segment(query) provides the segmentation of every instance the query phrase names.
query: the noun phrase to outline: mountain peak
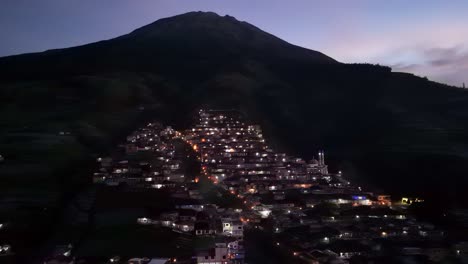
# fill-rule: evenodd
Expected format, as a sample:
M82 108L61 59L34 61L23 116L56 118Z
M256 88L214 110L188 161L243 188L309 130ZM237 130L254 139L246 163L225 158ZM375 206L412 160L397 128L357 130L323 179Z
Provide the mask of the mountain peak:
M192 18L205 19L221 19L223 18L238 21L236 18L227 14L223 16L218 14L218 13L211 11L193 11L185 13L166 18L162 18L165 19L187 18L194 19Z
M314 62L323 63L334 63L336 61L322 53L293 45L270 34L246 22L240 21L234 17L229 15L222 16L214 12L194 11L170 17L160 19L152 23L135 30L124 37L126 38L130 37L137 38L141 42L166 43L174 45L179 45L176 43L184 43L184 48L196 47L198 49L203 48L205 50L218 51L223 50L232 53L243 53L247 50L249 54L260 54L267 53L279 56L304 60L312 59Z
M145 71L165 70L176 61L182 61L186 64L196 68L200 66L202 62L212 65L222 65L227 63L252 61L273 62L279 65L290 63L313 65L333 64L338 62L319 52L293 45L246 22L240 21L232 16L227 15L221 16L213 12L196 11L160 19L152 23L137 29L128 34L112 39L75 47L48 51L34 54L30 56L22 55L14 56L0 60L0 64L9 61L15 62L9 66L11 71L25 72L25 68L14 70L11 65L21 65L21 61L28 61L27 65L31 65L32 72L35 72L35 65L42 65L44 60L51 62L47 72L66 71L74 71L78 68L85 72L90 71L89 66L85 66L91 60L95 62L94 67L104 71L137 69Z
M230 23L232 27L235 23L238 27L239 25L246 22L239 22L235 17L227 15L221 16L215 12L195 11L190 12L174 16L160 19L152 23L137 29L131 33L136 33L153 31L157 31L162 29L173 30L192 30L197 28L214 29L217 27L227 27Z
M174 16L174 17L181 16L198 16L215 17L223 17L215 12L211 11L191 11L186 13Z

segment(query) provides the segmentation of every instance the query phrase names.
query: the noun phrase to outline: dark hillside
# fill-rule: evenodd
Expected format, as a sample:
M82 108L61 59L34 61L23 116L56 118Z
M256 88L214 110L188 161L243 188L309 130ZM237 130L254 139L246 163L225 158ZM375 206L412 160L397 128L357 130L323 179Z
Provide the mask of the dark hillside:
M390 68L364 64L342 64L321 53L292 45L249 24L228 16L222 17L213 13L193 12L160 20L118 38L71 48L0 58L0 150L7 160L0 168L2 187L14 192L15 188L21 190L38 182L55 186L56 179L46 176L61 168L66 168L73 162L90 159L104 150L138 120L151 116L181 128L186 127L192 112L199 107L238 108L263 125L267 136L277 147L310 159L318 149L325 149L334 170L342 169L348 176L395 194L442 194L454 204L466 196L462 188L467 187L468 129L468 92L436 83L408 74L391 72ZM71 132L65 136L59 136L61 131Z

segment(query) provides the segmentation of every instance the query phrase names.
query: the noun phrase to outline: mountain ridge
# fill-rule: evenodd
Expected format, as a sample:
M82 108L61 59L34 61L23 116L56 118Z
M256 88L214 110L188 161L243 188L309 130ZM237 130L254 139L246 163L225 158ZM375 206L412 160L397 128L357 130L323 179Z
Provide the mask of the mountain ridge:
M245 112L265 128L265 134L279 149L308 158L312 157L318 149L326 149L332 168L341 169L345 174L376 186L386 192L401 194L412 192L416 194L439 195L450 189L453 193L450 202L459 202L454 198L465 197L462 187L468 185L467 179L463 175L467 172L468 142L463 136L468 130L468 92L408 74L391 72L389 67L366 64L347 64L338 62L322 53L290 44L245 22L241 22L230 16L220 16L213 13L194 12L162 19L120 37L70 48L0 58L0 123L4 129L0 134L0 145L5 157L15 157L17 164L30 163L51 168L67 166L55 160L46 158L49 152L60 153L55 147L38 144L44 134L71 131L70 142L63 142L57 145L63 152L68 143L71 147L62 158L87 159L94 153L104 151L121 135L123 130L140 118L152 116L180 128L188 127L190 114L200 107L235 108ZM3 173L0 181L14 182L18 175L31 175L26 167L9 169L7 174ZM10 141L17 131L35 131L28 140ZM56 184L46 171L39 170L51 183ZM80 157L71 155L75 147L80 149ZM447 174L452 181L447 181L441 175ZM421 166L430 168L421 173ZM407 181L402 186L398 181ZM30 159L40 156L44 159Z
M238 49L251 56L262 54L264 48L273 50L280 55L284 54L287 59L299 59L310 60L316 63L335 63L335 60L319 52L303 48L289 43L261 30L246 22L241 22L230 16L222 17L212 12L192 12L168 18L163 18L119 37L69 48L48 50L44 52L32 53L9 56L0 58L0 65L7 63L13 63L17 60L28 60L35 64L34 59L41 60L43 56L50 56L62 63L66 60L76 60L73 56L67 57L71 53L82 52L81 56L92 56L97 53L108 54L108 56L121 56L122 60L130 61L132 59L124 56L134 57L136 53L144 59L149 56L147 60L152 59L161 59L165 53L184 53L188 55L200 54L202 56L209 56L209 50L224 52L213 55L234 58L239 55ZM4 68L5 72L2 77L6 77L14 71ZM134 43L143 43L144 47L135 49ZM199 52L200 48L207 52ZM79 63L79 59L73 63ZM28 72L22 69L23 73Z

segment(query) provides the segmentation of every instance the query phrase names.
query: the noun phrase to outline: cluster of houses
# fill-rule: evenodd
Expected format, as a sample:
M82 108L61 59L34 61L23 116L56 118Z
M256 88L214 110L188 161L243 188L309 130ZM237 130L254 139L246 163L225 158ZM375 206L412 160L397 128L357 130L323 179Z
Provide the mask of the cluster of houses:
M209 111L201 110L199 114L199 123L193 128L184 132L184 138L200 155L203 172L215 181L224 181L235 177L260 182L269 185L285 184L289 186L310 180L319 175L324 175L328 173L324 152L319 152L318 159L313 159L307 162L299 158L290 157L283 153L275 153L264 141L261 129L258 125L247 125L238 112L213 110Z
M202 168L201 173L242 200L247 207L240 217L241 222L247 227L257 227L262 219L268 219L274 223L272 232L277 233L278 245L291 251L292 255L310 263L324 263L328 261L346 263L352 258L358 256L376 260L391 252L404 258L423 257L431 261L439 261L452 254L460 254L460 250L456 249L445 242L447 238L445 232L436 228L430 224L418 222L407 213L406 207L413 203L420 203L424 201L417 198L404 198L399 202L392 201L390 196L365 191L345 180L341 172L329 174L324 152L319 150L317 157L309 161L276 152L265 143L260 126L249 123L240 112L231 110L200 110L198 114L198 123L191 129L185 131L182 137L199 155Z
M112 157L97 158L100 164L100 168L98 172L94 173L93 180L96 183L103 183L109 186L127 185L132 187L151 188L159 189L165 187L170 187L185 181L185 176L181 168L182 160L175 156L175 150L174 139L180 134L170 127L164 127L157 122L147 124L147 126L137 130L127 137L127 141L119 147L121 151L117 153Z
M126 139L125 143L119 146L120 151L111 157L97 158L100 165L99 171L94 174L93 179L95 183L111 186L117 186L124 185L143 192L149 188L165 190L169 192L174 205L174 209L153 213L149 212L136 219L137 223L141 225L162 227L171 229L175 232L195 237L208 237L214 239L213 247L198 251L189 262L202 263L215 263L220 264L243 263L244 259L243 235L244 223L239 220L245 215L242 209L222 208L215 204L210 204L205 202L198 186L198 179L186 177L183 163L185 159L177 148L176 144L181 138L181 134L170 127L163 127L159 122L152 122L130 134ZM179 264L184 260L178 259Z
M175 232L187 234L196 237L209 237L215 239L216 241L213 247L205 250L199 250L192 260L196 263L220 263L224 264L239 263L243 263L245 255L243 243L244 231L245 222L241 221L245 215L245 211L241 209L225 208L221 208L214 204L210 204L202 203L201 199L191 198L181 198L174 197L177 204L175 210L163 212L154 216L147 216L136 219L139 225L152 225L170 228Z
M244 263L245 254L243 241L244 223L239 220L240 210L232 210L220 209L213 205L205 205L203 209L199 210L191 209L181 209L161 214L157 219L141 218L137 220L139 224L146 225L159 225L169 227L174 231L193 235L199 237L212 237L215 241L214 247L200 250L193 256L192 263L217 263L221 264Z
M170 264L178 262L176 258L161 258L131 257L126 257L114 256L109 258L103 257L97 257L77 258L73 256L74 249L72 245L60 245L55 247L51 257L43 263L47 264L64 264L87 263L98 263L121 264Z
M448 244L446 232L430 224L417 221L407 212L407 206L425 201L418 198L404 198L399 201L392 200L390 196L366 191L345 179L341 172L329 173L324 151L319 151L316 157L308 161L277 152L267 145L259 126L248 122L241 112L230 110L200 110L197 115L198 121L195 126L181 133L155 122L133 132L120 147L120 152L112 157L99 158L100 169L93 176L94 182L110 186L126 185L143 192L150 189L167 190L174 208L154 213L148 212L135 220L138 225L161 227L194 239L210 238L214 242L207 248L196 250L191 259L155 259L135 258L123 261L117 257L111 258L110 263L173 263L236 264L245 263L244 234L251 228L273 233L274 241L266 241L302 263L348 263L356 257L376 263L393 258L410 261L415 258L433 262L442 261L449 255L467 260L468 244ZM200 188L201 181L210 181L213 186L239 201L240 207L221 206L215 202L208 202ZM181 143L191 147L200 164L200 173L195 177L185 175L186 158L181 157L177 146Z

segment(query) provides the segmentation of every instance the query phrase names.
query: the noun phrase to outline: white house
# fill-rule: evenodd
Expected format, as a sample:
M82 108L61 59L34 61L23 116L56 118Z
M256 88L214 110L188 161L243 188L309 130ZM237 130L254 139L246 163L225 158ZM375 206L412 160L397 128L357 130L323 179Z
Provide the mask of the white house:
M176 222L172 224L174 229L177 230L184 232L189 232L194 230L194 223L192 222Z
M229 236L241 238L243 237L243 225L241 221L235 221L228 219L222 221L223 234Z
M196 263L199 264L226 264L230 263L229 259L228 248L226 243L216 243L214 248L212 248L206 251L198 252L196 257L197 261Z

